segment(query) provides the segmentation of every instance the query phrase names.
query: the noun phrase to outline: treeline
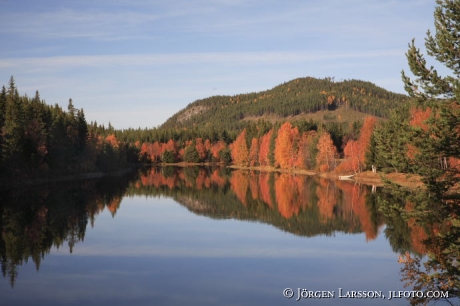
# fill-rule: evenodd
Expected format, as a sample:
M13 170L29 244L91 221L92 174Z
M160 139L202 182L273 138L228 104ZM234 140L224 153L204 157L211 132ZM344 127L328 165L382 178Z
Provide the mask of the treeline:
M264 120L246 122L245 127L239 130L234 128L228 131L219 125L186 129L166 128L117 130L109 124L107 128L94 122L87 124L83 109L76 109L70 99L66 112L58 105L50 106L41 100L38 91L33 98L19 95L12 77L8 89L3 86L0 96L0 168L2 177L29 177L118 170L132 163L176 163L180 162L195 163L222 163L248 167L267 166L284 169L303 169L323 172L356 173L374 167L379 170L424 174L420 166L427 160L419 155L430 150L426 140L434 137L441 139L436 145L440 147L450 139L455 139L457 131L451 129L456 123L457 117L445 118L438 122L437 131L429 131L430 121L436 119L439 101L428 102L423 105L409 102L389 111L389 119L378 121L376 117L369 116L362 122L349 123L302 121L272 123ZM440 169L457 169L460 163L458 157L450 156L431 156L431 163L437 163ZM301 84L298 80L291 84Z
M11 77L8 88L2 87L0 98L0 175L4 177L22 178L39 176L71 174L84 172L105 171L117 170L127 165L129 161L137 160L138 153L134 147L101 135L92 126L87 124L83 109L76 109L70 99L66 112L58 105L48 105L40 98L38 90L33 98L19 95L13 76Z
M162 163L190 162L194 163L207 162L219 162L241 166L270 166L283 169L304 169L324 172L353 173L373 169L386 172L400 172L420 174L424 176L432 175L432 181L444 171L458 172L460 168L460 158L450 153L459 146L455 142L459 132L450 127L457 125L458 117L454 116L443 118L440 113L439 102L434 101L421 105L414 101L406 103L391 111L389 120L379 121L375 117L367 116L363 123L343 124L331 123L326 125L313 122L299 121L272 124L266 121L251 123L237 134L221 133L211 130L200 134L195 131L176 130L170 134L174 137L169 139L164 137L152 142L135 142L136 146L140 151L140 157L143 162ZM121 138L126 138L126 133L117 132ZM434 150L447 151L444 154ZM432 126L437 117L436 127ZM435 144L427 140L436 140Z
M262 120L250 124L237 134L211 132L202 137L194 138L196 134L181 130L174 133L175 138L144 142L136 141L135 145L140 151L140 158L143 162L156 163L175 163L179 162L198 163L214 162L244 166L269 166L286 169L293 168L326 171L332 171L341 163L341 157L355 156L353 152L349 154L347 150L347 145L351 140L360 143L355 153L359 154L361 163L357 166L366 168L364 156L370 141L370 135L377 121L374 117L368 117L364 124L357 122L350 124L339 124L335 123L319 124L312 121L302 121L279 123L272 124ZM118 132L119 137L126 138L125 132ZM348 166L345 170L350 170Z
M403 102L407 100L407 96L390 92L371 83L357 80L348 80L336 82L331 78L319 79L308 77L293 80L266 91L254 93L242 94L234 96L215 96L193 102L166 121L161 128L185 128L189 129L198 126L221 126L228 131L245 127L246 123L244 119L250 117L275 116L281 118L303 114L312 113L323 110L334 110L341 107L365 113L374 116L388 118L389 110L395 108Z

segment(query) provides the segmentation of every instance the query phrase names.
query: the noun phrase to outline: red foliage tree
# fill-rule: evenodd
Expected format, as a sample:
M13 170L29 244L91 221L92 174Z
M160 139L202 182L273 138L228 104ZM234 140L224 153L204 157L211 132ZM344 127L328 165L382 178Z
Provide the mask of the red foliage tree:
M317 146L318 150L317 154L316 159L317 166L321 172L331 171L335 168L337 156L337 150L332 141L330 134L327 132L323 132L320 136Z
M206 159L207 155L207 151L203 142L202 138L197 138L196 140L196 144L195 146L199 156L200 160L203 161Z
M411 115L410 125L414 127L419 127L423 129L423 130L427 132L428 126L425 122L430 116L432 112L431 108L429 107L428 107L424 110L420 108L414 108L410 109L410 117Z
M261 137L258 158L259 165L264 166L268 166L270 163L268 156L269 155L270 141L271 138L273 133L273 129L271 129L271 130Z
M366 163L366 153L368 150L370 143L371 137L375 127L377 121L375 117L369 116L367 117L366 117L362 127L360 131L360 135L358 140L359 148L359 159L361 163L361 166L364 167Z
M210 151L214 160L219 161L220 159L220 153L221 151L226 149L226 145L224 141L218 141L218 142L212 145L210 149Z
M296 162L297 156L297 151L295 147L296 142L298 142L299 134L297 128L293 128L289 122L285 122L280 128L275 142L275 161L279 164L281 168L292 168Z
M248 156L248 161L250 166L254 166L257 164L258 160L258 151L259 149L258 140L257 138L253 138L251 143L251 147Z
M349 139L346 144L344 148L344 156L345 160L335 171L342 172L348 172L352 171L356 173L360 171L365 168L366 164L366 152L368 151L372 134L375 128L377 122L375 117L366 117L366 118L360 131L360 135L358 140Z
M246 129L244 129L237 137L231 146L231 154L233 161L234 164L247 166L248 162L248 149L247 147L245 137L246 139Z

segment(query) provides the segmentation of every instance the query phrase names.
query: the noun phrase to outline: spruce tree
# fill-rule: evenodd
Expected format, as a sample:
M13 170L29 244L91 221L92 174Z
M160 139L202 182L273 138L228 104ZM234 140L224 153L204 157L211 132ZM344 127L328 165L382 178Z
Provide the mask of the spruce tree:
M2 90L0 96L0 169L2 168L3 162L3 149L2 151L3 145L3 136L4 132L5 116L7 99L7 95L5 86L2 86Z
M460 80L460 0L438 0L434 15L436 32L433 36L428 30L425 42L427 54L446 67L449 75L441 76L433 66L427 67L425 58L415 46L415 41L413 40L406 55L410 69L415 77L414 82L402 71L402 77L407 92L419 102L419 107L429 106L431 110L430 117L420 126L409 129L412 145L418 150L413 165L417 173L421 175L426 187L403 200L415 203L413 211L402 209L396 211L404 215L406 219L412 218L420 225L427 229L429 237L424 243L429 256L421 269L421 260L412 258L408 253L399 261L405 264L401 274L407 285L414 286L414 290L426 291L442 289L449 292L449 300L460 297L460 288L458 259L460 255L459 239L460 235L460 199L458 191L460 180ZM411 305L427 304L426 298L411 299ZM452 305L454 304L446 299Z
M454 98L458 101L460 96L460 85L459 81L460 73L460 51L459 47L460 39L460 1L444 0L436 0L437 6L434 13L435 21L435 30L436 32L434 36L428 30L425 44L428 55L433 57L439 62L449 69L452 74L444 77L438 74L437 70L432 66L428 68L424 57L416 47L414 38L409 45L409 50L406 54L410 69L416 78L414 82L402 72L402 76L405 86L406 91L412 96L424 100L432 98L445 98L449 99Z
M405 87L409 95L417 99L420 104L430 106L433 110L430 118L426 121L428 129L414 129L412 137L413 144L420 150L416 160L417 172L422 175L430 191L441 194L458 180L458 168L447 166L448 159L452 157L456 158L460 156L460 51L460 0L436 0L437 5L434 14L436 32L433 36L429 30L425 42L427 54L446 67L449 75L441 76L433 66L428 67L424 55L416 48L414 39L409 45L409 49L406 54L410 69L416 79L412 80L402 71L402 77Z

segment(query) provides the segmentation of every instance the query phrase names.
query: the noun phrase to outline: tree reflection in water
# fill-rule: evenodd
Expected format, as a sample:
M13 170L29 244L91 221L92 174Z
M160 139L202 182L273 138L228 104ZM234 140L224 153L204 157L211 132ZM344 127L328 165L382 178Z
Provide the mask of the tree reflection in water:
M170 197L193 213L215 219L226 219L255 220L269 224L292 234L309 237L320 235L333 235L337 232L350 233L365 233L367 242L375 239L385 225L385 234L395 252L401 254L400 261L404 266L402 270L403 282L417 290L449 290L450 296L458 296L458 203L452 201L433 206L429 212L418 210L421 193L416 196L379 189L376 193L372 193L370 187L343 181L331 181L307 176L278 173L232 170L225 168L208 168L192 167L186 168L164 167L143 170L136 176L84 181L48 186L39 186L25 190L10 190L1 192L1 211L0 226L2 234L0 249L2 272L13 287L18 274L18 267L32 258L38 271L42 259L53 247L60 248L67 244L70 253L84 237L87 225L95 226L96 216L106 209L115 217L123 196ZM427 301L411 299L412 304L422 304Z
M460 238L459 234L460 222L459 216L460 210L460 201L458 195L452 192L440 193L436 196L426 190L419 190L415 193L399 189L395 189L392 193L392 200L382 201L382 209L391 221L397 219L406 221L411 230L412 236L411 246L418 252L419 256L402 248L398 250L401 254L398 261L402 264L401 272L402 280L407 288L420 292L439 291L448 292L448 298L441 297L438 299L443 300L452 305L459 303L460 275L459 264L460 252ZM411 305L427 305L438 300L424 296L416 297L409 299Z

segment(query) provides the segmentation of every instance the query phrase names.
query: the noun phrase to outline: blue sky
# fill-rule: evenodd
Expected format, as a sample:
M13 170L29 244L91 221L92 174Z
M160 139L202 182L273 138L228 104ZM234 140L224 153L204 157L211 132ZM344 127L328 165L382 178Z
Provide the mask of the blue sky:
M426 30L433 29L435 0L225 0L169 0L165 1L129 0L32 1L28 0L0 0L0 84L8 85L9 78L13 75L21 94L34 95L36 89L48 104L59 104L66 108L69 98L73 99L74 105L85 110L87 120L106 124L110 121L116 128L156 127L169 117L195 100L215 95L230 95L265 90L298 77L335 77L336 82L342 79L358 79L372 82L391 91L404 92L399 72L408 68L405 56L408 44L413 37L422 51Z

